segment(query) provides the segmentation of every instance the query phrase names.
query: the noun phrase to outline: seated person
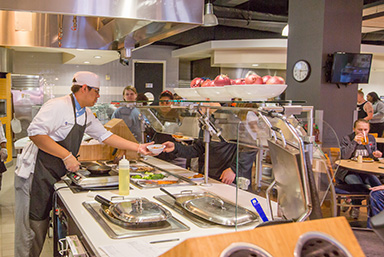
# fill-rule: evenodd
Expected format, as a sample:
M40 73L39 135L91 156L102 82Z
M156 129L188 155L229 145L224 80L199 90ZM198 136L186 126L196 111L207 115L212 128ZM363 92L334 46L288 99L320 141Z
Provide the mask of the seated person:
M122 106L115 110L113 114L112 115L112 119L115 118L123 119L135 138L138 142L143 143L141 139L141 127L139 117L140 113L138 109L136 108L135 107L133 103L129 104L130 103L126 104L123 103L124 106ZM123 93L123 97L124 101L132 101L130 102L136 101L137 96L137 92L134 86L128 86L124 88Z
M384 210L384 185L379 185L381 186L376 186L369 189L371 190L370 197L370 207L368 213L368 220L367 224L369 228L371 227L370 224L370 218L378 214L382 211Z
M348 135L344 136L341 142L341 159L348 159L362 155L363 157L378 158L382 156L381 152L377 150L376 140L373 136L368 134L370 127L370 125L368 121L361 119L355 121L353 130L354 132ZM337 173L336 176L337 179L347 184L357 184L364 185L368 188L377 186L381 185L380 180L374 175L351 171L346 169L340 168ZM351 210L351 218L357 219L359 215L359 207L352 207ZM368 136L368 140L367 144L362 144L365 136ZM361 200L353 200L353 204L361 204Z
M209 145L209 177L220 181L226 184L231 184L234 182L236 175L236 155L237 145L232 143L211 141ZM199 157L199 172L202 173L204 165L205 143L200 138L191 145L184 145L179 143L169 142L162 143L166 146L167 152L179 157L190 158ZM251 180L251 176L252 166L256 156L256 151L242 151L246 149L241 149L239 155L238 167L239 173L239 177L244 177Z

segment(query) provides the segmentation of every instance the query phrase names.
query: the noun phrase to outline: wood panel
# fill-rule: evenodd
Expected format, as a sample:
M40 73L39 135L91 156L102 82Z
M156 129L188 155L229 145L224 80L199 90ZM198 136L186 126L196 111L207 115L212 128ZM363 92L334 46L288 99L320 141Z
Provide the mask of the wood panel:
M96 144L92 145L82 144L80 147L78 160L81 161L106 160L113 160L114 156L112 155L114 148L104 144ZM130 141L137 142L135 138L125 123L122 119L113 119L104 125L107 130L112 132L112 133ZM127 159L137 159L138 155L136 151L123 151L119 150L117 155L121 154L125 154Z
M343 244L346 248L354 257L365 256L345 217L336 217L334 218L322 219L310 221L277 225L257 228L252 230L216 235L188 239L178 245L165 253L160 257L177 257L181 256L186 257L219 256L222 251L232 243L239 242L245 242L254 244L266 250L274 257L283 257L294 256L294 250L299 237L306 232L315 231L322 232L331 236Z

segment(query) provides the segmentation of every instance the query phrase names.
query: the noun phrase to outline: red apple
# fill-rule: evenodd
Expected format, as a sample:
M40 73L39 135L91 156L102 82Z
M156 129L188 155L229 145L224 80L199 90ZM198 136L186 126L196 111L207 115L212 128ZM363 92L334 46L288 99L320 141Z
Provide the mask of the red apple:
M191 88L200 87L201 87L201 84L205 81L201 78L197 77L195 78L191 81L190 86Z
M273 76L267 75L266 75L262 77L264 85L265 83L266 85L266 82Z
M209 79L205 80L202 84L201 87L211 87L212 86L211 83L214 82Z
M263 84L262 76L261 78L260 76L255 74L252 74L248 76L245 79L245 83L248 84Z
M230 78L226 75L220 74L222 75L218 75L214 80L214 86L220 86L231 85Z
M235 80L234 79L234 84L237 85L241 85L245 84L245 79L243 78L239 78Z
M270 78L266 83L267 84L285 84L285 80L281 77L279 76L274 76Z

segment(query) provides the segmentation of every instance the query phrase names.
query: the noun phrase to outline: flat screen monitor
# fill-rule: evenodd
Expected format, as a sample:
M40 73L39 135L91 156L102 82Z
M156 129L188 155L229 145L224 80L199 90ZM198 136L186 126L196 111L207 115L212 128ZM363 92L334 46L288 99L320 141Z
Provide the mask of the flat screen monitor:
M331 73L331 83L368 83L369 79L371 65L372 59L372 54L349 53L341 52L336 52L333 56L333 61Z

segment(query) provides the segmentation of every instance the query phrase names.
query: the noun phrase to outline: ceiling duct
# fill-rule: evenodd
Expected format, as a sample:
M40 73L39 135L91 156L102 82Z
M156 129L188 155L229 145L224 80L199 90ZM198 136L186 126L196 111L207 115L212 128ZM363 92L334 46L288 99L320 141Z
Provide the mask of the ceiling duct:
M0 34L0 45L14 46L54 47L71 48L117 50L125 47L125 37L129 35L132 48L138 48L193 28L201 25L204 5L204 1L176 0L138 0L134 1L124 0L101 1L95 0L86 0L82 1L72 0L65 1L55 0L39 0L35 1L23 0L1 0L0 5Z
M5 73L12 73L13 71L13 54L14 50L1 47L0 48L0 72Z

